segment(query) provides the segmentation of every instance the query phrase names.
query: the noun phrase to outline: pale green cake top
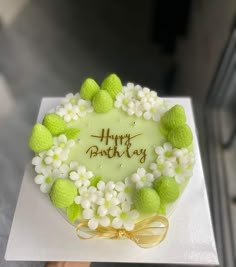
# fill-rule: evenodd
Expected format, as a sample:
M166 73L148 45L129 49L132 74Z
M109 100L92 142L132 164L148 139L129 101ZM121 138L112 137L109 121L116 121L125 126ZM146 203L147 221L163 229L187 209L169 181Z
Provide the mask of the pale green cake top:
M67 94L60 104L46 114L41 124L36 124L33 128L29 143L30 148L36 153L32 161L36 173L35 182L43 193L48 193L53 205L64 210L68 220L72 223L86 220L90 229L95 230L99 225L104 227L111 226L118 229L132 230L136 222L145 217L157 214L168 215L168 208L176 202L192 174L194 159L191 130L187 124L184 108L179 105L171 106L150 89L129 83L124 86L117 75L111 74L105 78L100 87L92 78L85 79L81 87L81 94Z

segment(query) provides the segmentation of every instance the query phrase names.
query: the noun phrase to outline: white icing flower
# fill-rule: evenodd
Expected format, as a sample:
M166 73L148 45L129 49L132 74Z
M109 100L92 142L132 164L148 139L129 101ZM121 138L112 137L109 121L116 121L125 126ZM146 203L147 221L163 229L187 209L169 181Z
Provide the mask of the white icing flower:
M78 195L75 199L75 203L80 204L84 209L88 209L95 203L96 203L98 196L97 192L97 188L96 188L92 186L88 187L84 186L79 188L79 197Z
M131 175L131 180L134 184L135 183L137 189L139 189L143 187L148 187L152 186L152 182L154 181L154 177L152 173L146 173L146 170L143 168L138 168L137 172Z
M72 120L77 120L78 118L78 112L79 110L77 105L73 105L70 103L66 103L65 105L60 107L56 112L59 116L63 117L63 118L66 122L70 122Z
M59 168L61 166L62 162L67 160L68 156L68 151L63 149L59 147L55 147L47 151L45 159L45 163L48 165L52 165L52 167L57 168Z
M75 142L74 140L67 140L67 139L66 135L62 134L58 136L53 138L53 142L54 146L59 147L63 149L69 149L74 146Z
M115 197L111 197L113 198L106 200L108 199L102 198L100 196L99 200L99 204L100 204L98 208L97 213L101 216L109 215L113 216L117 216L119 212L119 208L118 206L120 203L119 199Z
M149 120L151 119L155 121L159 121L161 117L166 110L166 108L164 104L164 102L161 98L157 97L156 98L156 99L150 102L151 101L146 101L142 100L143 103L144 113L143 115L144 119Z
M122 90L116 97L115 103L114 104L116 108L120 108L124 111L127 112L131 103L134 103L131 105L135 105L136 100L138 92L141 88L141 86L137 85L132 84L134 83L129 83L125 86L123 86ZM130 110L129 112L131 112Z
M93 110L93 108L91 104L91 101L86 100L82 99L79 99L77 104L78 108L78 113L79 117L83 117L88 113L92 112Z
M44 193L48 193L49 192L54 180L53 177L41 174L40 174L36 176L34 180L36 184L40 185L40 191Z
M137 101L135 102L130 102L128 105L128 109L127 111L128 115L133 116L131 115L136 115L137 117L141 117L143 114L143 107L141 103L142 102Z
M39 156L35 156L32 160L32 164L36 167L35 168L36 173L47 173L51 170L51 166L48 166L45 161L45 158L46 152L41 152L37 155Z
M165 176L174 177L178 183L183 183L188 176L189 178L192 174L192 169L194 161L194 156L192 152L187 150L186 148L179 149L175 148L173 149L171 145L168 143L166 143L162 146L160 146L155 149L155 151L158 156L156 163L151 163L150 165L150 169L151 169L154 176L156 178L160 177L161 175Z
M35 177L34 180L36 184L40 185L40 191L44 193L48 193L50 190L53 183L56 177L57 178L58 178L57 171L52 170L50 171L43 173L45 174L40 174Z
M177 163L179 163L183 166L184 164L186 167L187 168L191 168L193 166L194 162L194 156L193 152L189 151L185 148L181 149L175 149L174 148L173 153L176 158Z
M138 96L142 103L143 102L148 102L152 103L156 100L157 96L157 93L155 91L151 91L149 88L145 87L143 89L138 92Z
M87 171L85 167L86 166L79 166L75 171L71 171L69 175L69 178L74 181L77 188L80 188L82 186L88 187L90 185L90 181L89 181L92 176L93 178L93 173L91 171Z
M156 162L155 163L151 163L149 167L151 169L154 176L156 178L160 177L162 175L166 176L173 177L174 173L174 169L173 162L166 160L165 160L162 158L157 158Z
M125 93L129 93L131 94L131 98L136 99L137 99L138 93L142 88L140 85L135 85L134 83L130 83L130 82L125 85L127 86L123 86L123 87L122 91Z
M100 194L100 197L97 202L99 206L103 204L103 199L107 200L105 201L109 201L113 198L117 196L117 191L115 189L115 183L112 181L108 181L110 182L106 183L103 181L99 181L97 185L98 190Z
M63 104L70 103L73 105L76 105L78 100L79 100L80 96L79 93L77 93L74 95L73 93L69 93L69 95L68 93L62 101Z
M173 167L175 168L173 168L174 172L174 175L173 175L177 183L181 184L181 183L185 182L186 178L190 177L191 175L192 177L192 170L188 168L186 168L186 165L182 165L182 164L175 163Z
M131 94L129 93L119 93L116 97L115 103L114 104L116 108L120 108L124 111L127 111L128 109L128 104L129 104L131 100L130 101Z
M174 162L176 161L176 158L173 153L173 149L171 144L169 143L164 143L164 145L162 146L157 146L155 149L155 151L158 156L158 158L162 158L162 159Z
M158 103L155 102L151 104L150 103L146 103L144 106L145 110L146 110L143 115L144 119L148 120L153 119L155 121L159 121L161 116L160 112L159 111L159 107Z
M133 229L135 225L135 221L138 219L139 215L138 211L134 209L132 210L131 211L131 206L125 202L123 203L122 203L117 216L112 220L112 226L117 229L125 228L128 231L134 230Z
M65 163L63 163L59 168L54 170L55 172L56 174L57 172L57 178L67 178L69 173L69 166Z
M118 191L117 199L118 198L120 202L128 201L131 202L131 193L133 188L132 187L132 183L130 181L129 177L126 177L124 182L117 182L116 185L115 189Z
M100 225L104 227L106 227L110 225L110 218L107 216L100 216L97 212L96 208L87 208L89 209L84 209L83 214L83 218L87 220L88 220L88 227L92 230L94 230Z

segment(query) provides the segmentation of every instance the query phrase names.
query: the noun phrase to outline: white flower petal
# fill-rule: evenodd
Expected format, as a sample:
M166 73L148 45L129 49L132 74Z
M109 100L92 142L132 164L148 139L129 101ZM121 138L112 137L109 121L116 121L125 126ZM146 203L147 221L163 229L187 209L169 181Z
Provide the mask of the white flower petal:
M98 223L97 219L93 218L91 219L90 219L88 223L88 227L92 230L94 230L98 227Z
M97 211L100 217L101 216L105 216L108 212L108 210L103 206L99 206Z
M44 193L48 193L50 191L51 185L50 184L46 184L44 183L40 185L40 191Z
M81 206L85 209L89 209L91 205L90 201L87 199L82 199L81 202Z
M36 184L42 184L44 181L45 180L45 176L43 175L37 175L34 180Z
M109 208L109 214L114 217L116 217L120 214L121 210L118 206L113 206Z
M83 218L85 219L89 219L93 218L94 214L94 211L91 209L84 209L83 214Z
M62 162L60 161L62 160L54 160L53 163L53 167L58 168L60 167Z
M124 221L123 225L124 223L124 228L128 231L132 231L133 230L135 225L134 222L133 222L130 220L126 221Z
M76 198L75 196L75 202L76 204L80 204L82 199L81 196L77 196Z
M115 218L114 220L113 218L112 225L113 227L117 229L120 229L122 227L123 223L121 219L119 218Z
M106 216L104 217L102 217L99 222L100 222L100 224L104 227L106 227L110 225L110 219Z
M78 180L79 176L78 178L78 173L73 171L71 172L70 172L69 176L71 180L75 181Z
M123 213L124 212L129 212L131 207L130 203L126 202L123 202L121 205Z
M45 161L45 163L49 165L50 164L54 161L53 160L51 157L46 157L44 161Z
M42 160L42 158L41 158L37 156L38 157L34 157L32 160L32 164L34 165L38 165L41 164Z
M122 182L117 182L115 186L115 188L118 192L122 192L124 190L125 186L126 185Z
M97 185L97 188L101 191L103 191L105 188L105 182L103 181L99 181Z

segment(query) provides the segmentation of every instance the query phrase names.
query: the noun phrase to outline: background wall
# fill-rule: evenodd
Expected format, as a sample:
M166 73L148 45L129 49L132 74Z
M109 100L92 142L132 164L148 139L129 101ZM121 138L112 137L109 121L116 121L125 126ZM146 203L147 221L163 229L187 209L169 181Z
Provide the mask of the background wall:
M193 96L195 100L203 101L209 88L210 84L215 72L223 50L230 33L236 9L236 2L233 0L201 0L197 1L193 1L189 24L188 39L179 43L179 45L176 57L177 57L178 67L176 82L174 88L179 94L184 94Z

